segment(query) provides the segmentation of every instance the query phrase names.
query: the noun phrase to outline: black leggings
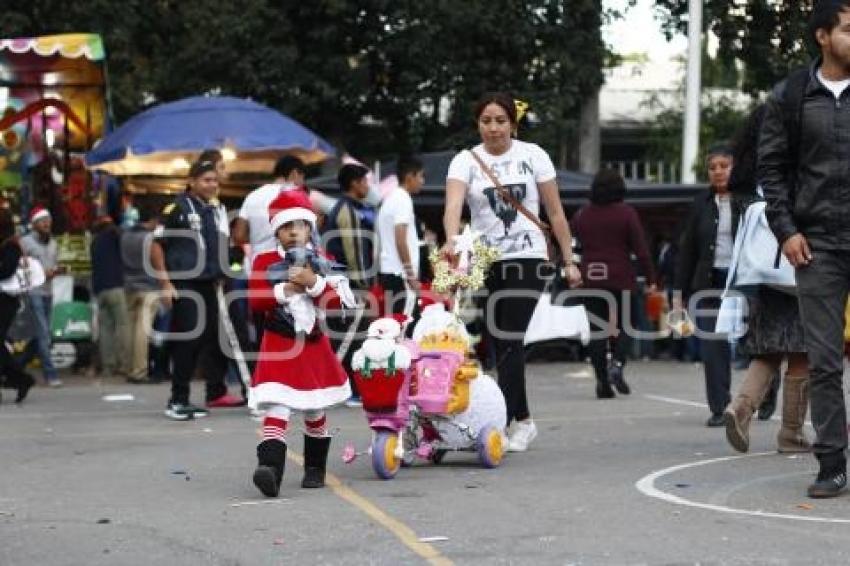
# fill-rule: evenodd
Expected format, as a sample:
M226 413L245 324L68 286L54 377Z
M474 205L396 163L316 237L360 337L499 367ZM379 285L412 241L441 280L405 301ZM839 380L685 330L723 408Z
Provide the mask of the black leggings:
M608 372L607 357L609 342L611 345L612 358L624 366L626 362L631 340L624 328L624 322L629 321L629 328L635 328L634 320L631 314L631 291L621 291L593 290L598 292L600 296L584 296L583 303L589 315L591 333L601 335L591 340L588 349L597 380L603 383L608 382ZM612 313L616 319L616 335L612 330Z
M508 425L514 420L523 421L530 417L526 391L525 368L526 361L523 339L540 293L545 285L543 259L518 259L499 261L493 264L486 280L487 296L481 303L484 309L483 316L485 331L495 346L498 383L505 397ZM509 293L502 295L506 291L519 291L516 296Z

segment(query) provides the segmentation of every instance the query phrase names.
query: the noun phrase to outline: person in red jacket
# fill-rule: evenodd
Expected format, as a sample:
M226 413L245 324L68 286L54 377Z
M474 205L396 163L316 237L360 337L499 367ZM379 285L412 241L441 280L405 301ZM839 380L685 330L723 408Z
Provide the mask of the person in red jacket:
M264 331L249 397L249 406L266 411L262 427L263 439L257 448L258 464L253 477L254 483L265 496L274 497L279 493L286 456L286 433L292 410L303 411L305 426L303 488L318 488L324 485L326 463L330 443L324 410L349 398L351 393L347 375L333 351L328 336L321 331L322 311L342 306L353 307L355 302L344 276L334 273L335 264L319 254L310 244L316 221L309 199L304 191L284 191L269 205L269 213L272 230L278 242L276 249L262 253L255 258L249 282L249 303L253 311L264 315Z
M654 290L654 271L640 220L634 208L624 203L626 185L621 175L613 169L603 169L596 174L591 185L590 204L579 210L571 220L572 230L581 245L581 270L585 288L599 291L584 299L586 309L592 317L591 324L595 335L591 340L589 351L597 381L596 394L599 399L615 397L612 385L622 394L630 394L630 389L623 375L630 343L629 331L634 328L632 313L632 296L637 290L637 279L631 255L636 257L650 286ZM609 343L611 347L610 364L608 360Z

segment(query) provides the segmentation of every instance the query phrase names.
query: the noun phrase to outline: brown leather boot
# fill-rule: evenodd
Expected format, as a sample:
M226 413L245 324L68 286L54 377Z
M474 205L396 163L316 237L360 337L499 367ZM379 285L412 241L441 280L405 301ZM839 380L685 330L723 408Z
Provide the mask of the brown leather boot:
M773 366L761 359L753 359L741 384L737 395L724 413L724 421L727 439L730 445L739 452L747 452L749 448L749 427L753 415L761 403L770 385L774 370Z
M811 451L811 446L805 436L803 428L808 407L808 375L796 376L786 374L784 379L783 390L782 425L777 437L778 447L778 453L799 453Z
M749 447L749 428L752 417L757 408L748 397L739 394L726 409L723 415L727 441L736 451L744 453L748 451Z

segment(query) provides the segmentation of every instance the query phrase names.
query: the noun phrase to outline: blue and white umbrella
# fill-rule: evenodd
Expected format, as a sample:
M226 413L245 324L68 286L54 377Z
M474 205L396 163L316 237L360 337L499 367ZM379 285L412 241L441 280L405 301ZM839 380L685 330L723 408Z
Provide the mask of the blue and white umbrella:
M270 174L276 160L284 154L293 154L309 164L324 160L336 154L332 146L310 130L283 114L250 100L222 96L218 97L193 97L170 103L160 104L135 116L105 137L94 149L85 155L87 168L117 175L185 175L192 160L204 149L220 149L224 155L229 173L252 172Z

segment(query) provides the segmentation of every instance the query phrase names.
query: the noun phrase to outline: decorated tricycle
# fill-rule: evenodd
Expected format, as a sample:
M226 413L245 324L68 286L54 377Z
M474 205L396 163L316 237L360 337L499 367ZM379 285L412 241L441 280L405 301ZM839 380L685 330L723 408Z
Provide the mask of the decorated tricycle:
M404 317L378 319L370 325L367 339L352 360L354 376L373 435L369 451L375 473L382 479L393 479L402 465L412 465L417 458L438 464L448 452L461 451L475 452L481 465L488 468L499 467L506 449L503 432L506 424L506 410L503 395L494 380L480 371L478 363L469 357L470 340L464 325L455 312L448 312L442 304L426 306L413 332L412 340L404 339ZM350 446L343 457L350 463L358 453Z

